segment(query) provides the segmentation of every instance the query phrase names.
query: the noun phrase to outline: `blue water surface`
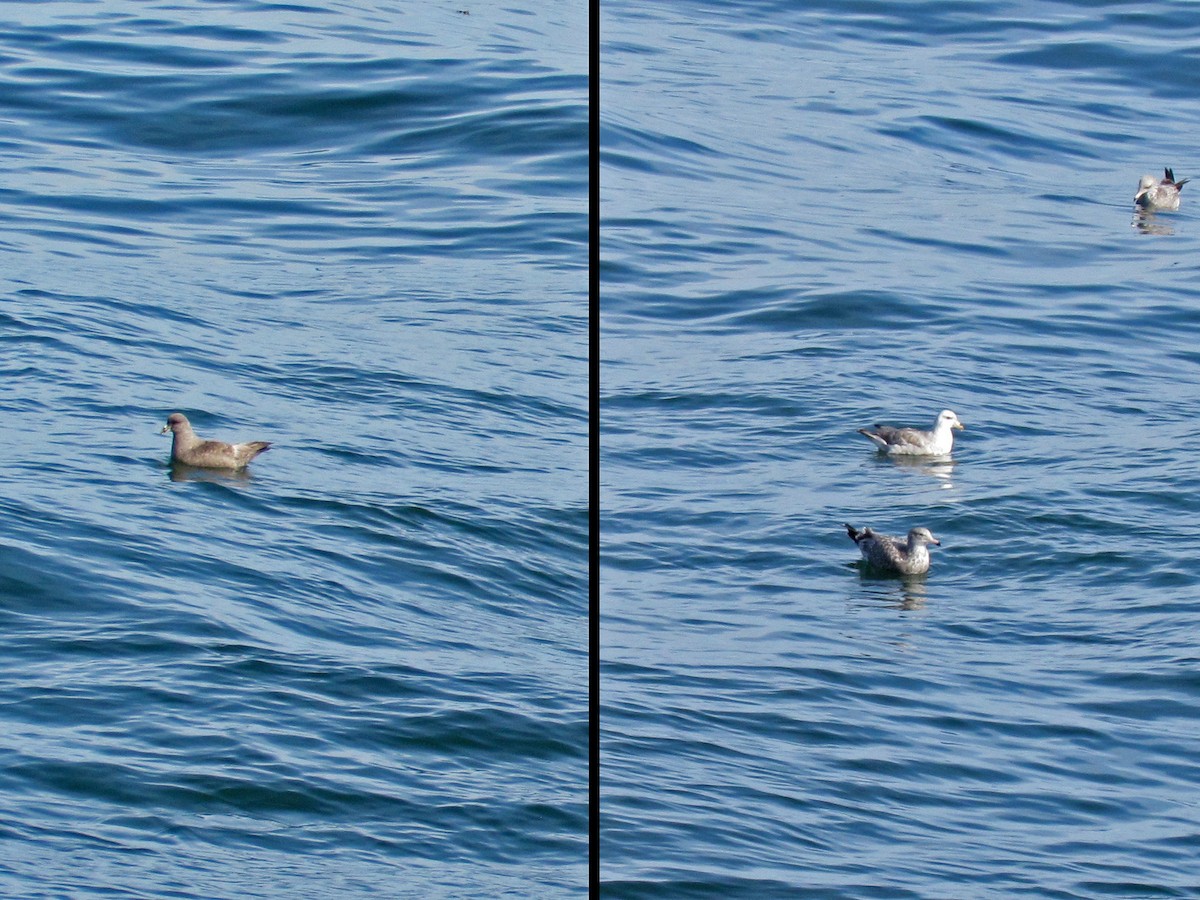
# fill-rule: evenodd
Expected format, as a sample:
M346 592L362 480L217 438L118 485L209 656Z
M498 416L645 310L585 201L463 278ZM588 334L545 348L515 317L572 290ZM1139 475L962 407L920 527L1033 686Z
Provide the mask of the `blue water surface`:
M0 515L0 894L10 897L278 898L583 896L587 845L586 470L587 47L584 8L524 1L498 8L459 4L192 2L8 3L0 14L0 343ZM242 477L172 469L160 427L173 410L186 413L201 436L275 443Z
M1200 184L1185 186L1180 212L1137 219L1132 203L1139 176L1171 166L1178 178L1200 177L1194 124L1200 117L1200 10L1187 4L655 2L601 5L602 290L601 855L604 897L1067 898L1200 897L1200 596L1197 447L1200 427ZM943 540L927 578L909 582L862 573L844 523L895 533L924 524ZM944 407L967 423L951 460L902 464L878 458L856 429L878 421L927 427Z

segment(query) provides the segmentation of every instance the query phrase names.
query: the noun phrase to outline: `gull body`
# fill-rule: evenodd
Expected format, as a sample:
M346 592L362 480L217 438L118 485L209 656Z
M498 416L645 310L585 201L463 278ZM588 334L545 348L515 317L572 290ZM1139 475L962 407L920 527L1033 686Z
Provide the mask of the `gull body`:
M270 442L258 441L235 444L212 440L203 440L195 434L187 418L182 413L172 413L159 434L173 433L171 462L201 468L236 470L243 468L259 454L270 448Z
M942 456L951 454L953 446L953 431L965 428L953 411L947 409L940 413L931 430L926 431L918 429L875 424L872 429L859 429L858 432L872 441L880 452L890 455L925 456Z
M1144 175L1140 180L1138 190L1135 195L1135 205L1146 210L1178 210L1180 205L1181 187L1191 179L1175 181L1172 169L1166 168L1164 172L1164 178L1160 181L1152 175Z
M907 575L925 574L930 568L931 560L927 544L941 545L926 527L913 527L905 539L876 534L870 527L859 530L846 523L847 534L857 545L867 565L877 570Z

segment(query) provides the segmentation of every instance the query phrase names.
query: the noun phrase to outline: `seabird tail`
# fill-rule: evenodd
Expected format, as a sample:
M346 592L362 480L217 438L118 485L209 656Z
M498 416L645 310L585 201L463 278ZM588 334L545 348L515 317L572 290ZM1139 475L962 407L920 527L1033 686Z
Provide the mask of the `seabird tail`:
M865 428L861 428L857 433L861 434L869 439L878 449L886 449L887 445L887 441L878 434L870 431ZM873 426L878 430L883 426L878 425Z

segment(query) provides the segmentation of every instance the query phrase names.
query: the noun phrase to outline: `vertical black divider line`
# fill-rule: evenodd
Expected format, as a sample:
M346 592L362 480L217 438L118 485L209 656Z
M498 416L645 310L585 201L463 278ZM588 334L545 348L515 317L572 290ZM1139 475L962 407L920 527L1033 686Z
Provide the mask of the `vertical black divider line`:
M599 0L588 0L589 6L589 342L588 359L589 397L589 568L589 653L589 765L588 807L589 837L589 895L595 898L600 893L600 789L599 778L600 752L600 624L599 591L600 517L599 469L600 465L600 326L599 322L600 278L599 130L600 122L600 104Z

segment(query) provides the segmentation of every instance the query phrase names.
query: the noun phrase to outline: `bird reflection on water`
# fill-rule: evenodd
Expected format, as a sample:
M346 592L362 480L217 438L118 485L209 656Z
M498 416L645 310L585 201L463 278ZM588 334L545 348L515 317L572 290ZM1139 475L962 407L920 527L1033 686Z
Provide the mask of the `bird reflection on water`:
M253 480L253 476L249 469L229 470L224 470L195 467L180 463L170 463L167 467L170 480L174 482L211 482L220 483L243 482Z
M925 606L929 599L926 575L910 576L901 576L881 574L868 568L860 562L850 564L858 569L863 592L854 599L857 603L874 607L892 608L904 611L916 610Z
M1139 209L1133 215L1131 226L1144 234L1167 235L1174 235L1174 226L1157 217L1154 211Z
M875 463L882 466L891 465L909 471L921 474L938 479L943 482L940 486L944 488L954 487L951 479L954 467L958 464L950 456L930 457L887 456L879 453L874 459Z

